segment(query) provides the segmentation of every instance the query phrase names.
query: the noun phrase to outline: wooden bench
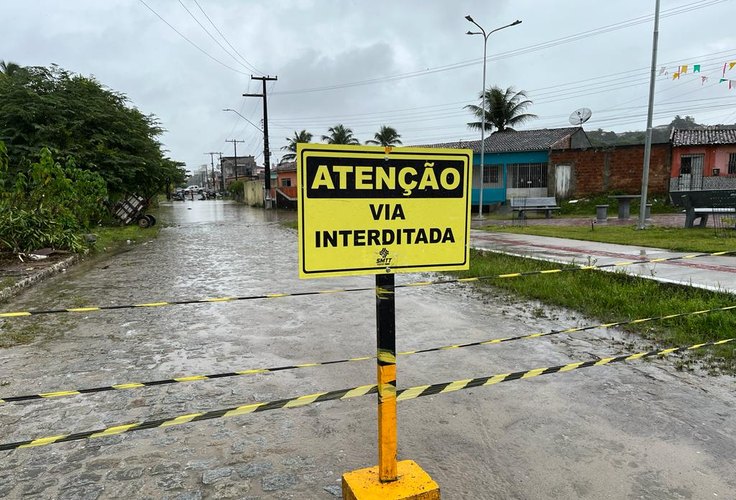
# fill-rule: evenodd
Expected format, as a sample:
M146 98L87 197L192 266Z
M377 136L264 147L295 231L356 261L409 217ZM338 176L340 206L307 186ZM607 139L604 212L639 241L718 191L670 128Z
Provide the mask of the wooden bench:
M551 218L553 210L558 210L561 208L556 205L556 201L554 197L516 197L510 199L510 205L512 209L512 213L518 213L518 219L526 219L526 212L531 211L544 212L547 219Z
M685 227L690 228L694 227L695 223L699 218L699 226L704 228L707 224L708 218L710 214L736 213L736 190L701 190L699 191L674 191L670 193L670 198L674 206L684 207L686 216Z

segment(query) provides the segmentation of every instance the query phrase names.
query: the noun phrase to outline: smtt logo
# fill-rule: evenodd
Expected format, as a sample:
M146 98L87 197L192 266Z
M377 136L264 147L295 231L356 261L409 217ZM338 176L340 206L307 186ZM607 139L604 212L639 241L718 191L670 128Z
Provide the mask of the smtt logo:
M392 258L388 257L389 253L389 251L384 247L379 253L380 257L376 261L376 265L382 265L387 266L391 264Z

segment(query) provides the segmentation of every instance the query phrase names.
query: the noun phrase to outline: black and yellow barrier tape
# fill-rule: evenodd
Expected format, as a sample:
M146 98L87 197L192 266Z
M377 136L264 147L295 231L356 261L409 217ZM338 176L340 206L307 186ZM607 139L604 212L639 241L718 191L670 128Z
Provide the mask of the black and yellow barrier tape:
M352 292L375 291L379 293L391 293L386 290L378 290L374 286L369 287L343 288L301 292L288 292L246 296L233 296L173 301L160 301L144 303L102 306L91 306L68 308L6 312L0 312L0 318L16 318L47 314L76 313L85 313L112 310L153 308L170 306L229 302L294 297L315 296L329 294ZM693 254L673 257L627 261L595 266L575 266L546 270L541 270L461 278L414 282L395 285L395 288L402 288L441 285L499 279L517 278L519 277L588 270L595 270L641 264L657 263L711 256L720 256L736 253L736 251L720 251L722 252Z
M132 382L81 389L64 390L28 395L0 397L0 404L65 397L121 390L128 390L148 387L243 376L265 373L339 364L377 359L375 356L364 356L318 362L312 362L268 368L259 368L213 374L197 375L190 375L173 378L142 382ZM445 351L469 347L492 345L516 341L540 338L553 335L581 332L601 328L606 329L635 324L693 316L725 311L736 310L736 305L732 305L703 310L622 321L597 324L508 337L497 338L458 344L453 344L408 351L397 352L397 356L402 356ZM385 352L378 352L379 361L392 364L396 362L396 358L392 354Z
M198 421L232 417L253 413L286 408L297 408L315 403L333 400L343 400L377 393L377 386L373 384L333 391L316 393L292 398L250 404L228 408L145 421L132 422L89 431L43 437L21 441L0 444L0 451L42 446L66 442L110 436L149 429L174 426ZM663 349L578 362L555 366L435 384L412 387L396 391L398 402L422 397L485 386L557 373L564 373L585 368L672 354L707 347L721 345L735 341L736 337L717 341L697 344L685 347Z

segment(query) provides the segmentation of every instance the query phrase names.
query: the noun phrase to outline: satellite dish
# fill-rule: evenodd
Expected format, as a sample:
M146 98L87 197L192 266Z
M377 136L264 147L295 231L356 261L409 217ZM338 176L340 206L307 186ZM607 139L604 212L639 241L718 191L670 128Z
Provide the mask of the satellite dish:
M580 126L591 118L593 112L588 108L579 108L572 113L569 118L569 122L573 125Z

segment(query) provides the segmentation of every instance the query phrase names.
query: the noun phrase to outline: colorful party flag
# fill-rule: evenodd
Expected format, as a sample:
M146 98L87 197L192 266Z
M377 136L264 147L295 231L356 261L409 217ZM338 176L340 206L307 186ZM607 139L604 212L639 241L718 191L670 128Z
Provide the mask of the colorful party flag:
M693 72L695 72L699 73L701 68L701 65L699 64L697 64L693 66Z
M680 68L680 73L683 74L687 73L688 67L687 65L682 65Z
M701 76L701 86L705 84L704 83L708 80L708 77L706 76Z
M675 80L675 79L679 79L680 73L678 72L674 72L672 75L672 79Z
M719 81L719 83L727 82L728 80L729 79L721 78Z
M725 76L726 69L727 65L727 63L724 63L722 71L722 76Z
M729 62L728 65L728 69L730 70L734 68L735 65L736 67L736 61L732 62Z
M666 68L665 66L661 66L659 70L659 76L666 74Z

